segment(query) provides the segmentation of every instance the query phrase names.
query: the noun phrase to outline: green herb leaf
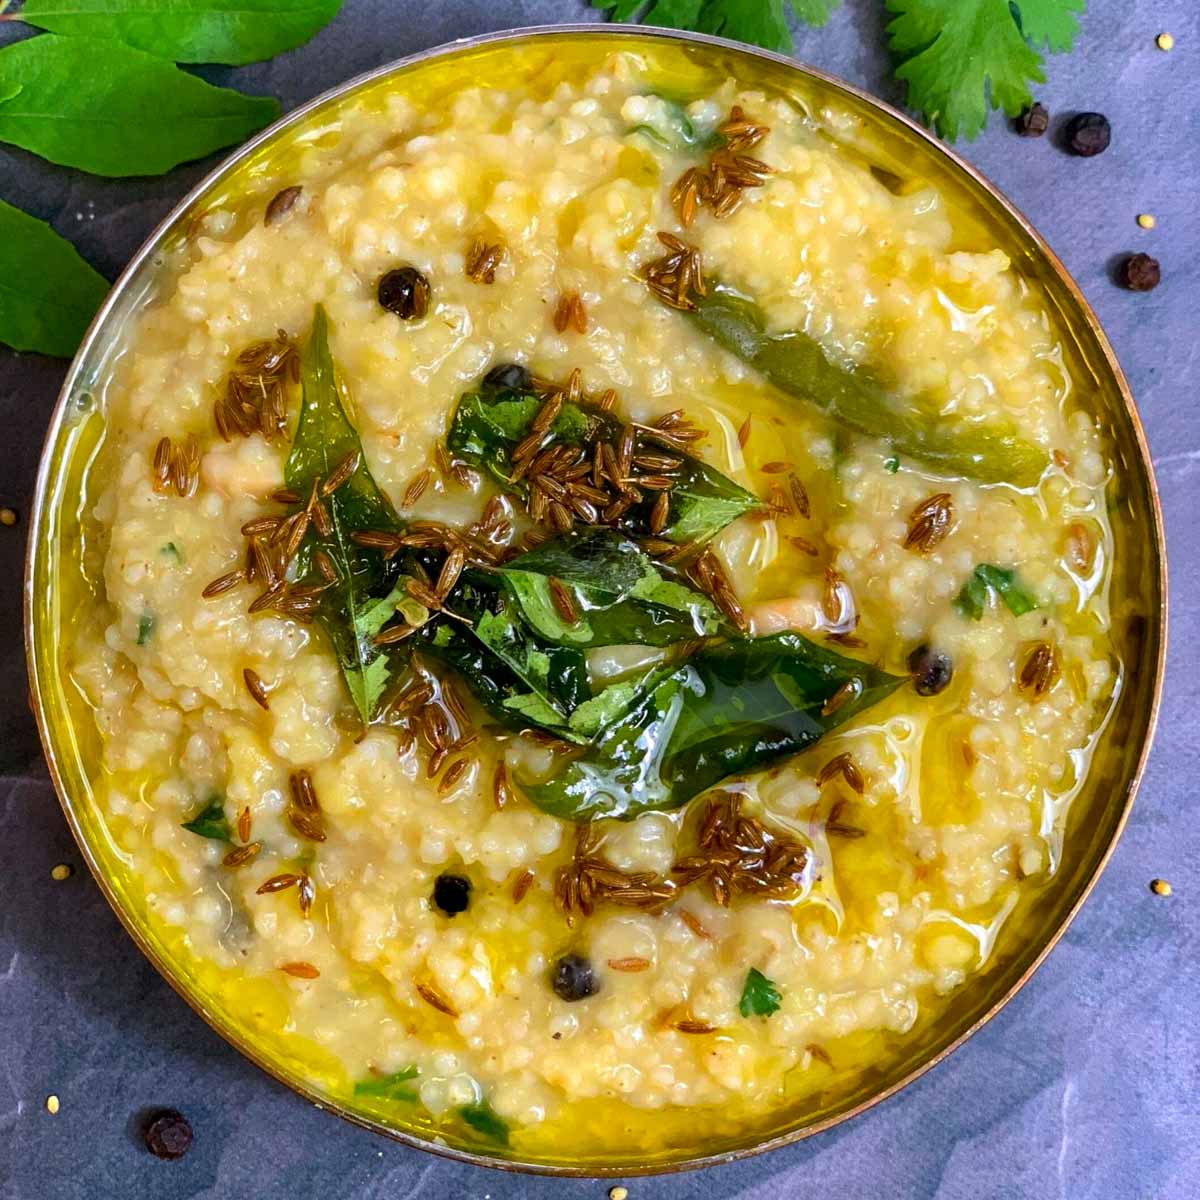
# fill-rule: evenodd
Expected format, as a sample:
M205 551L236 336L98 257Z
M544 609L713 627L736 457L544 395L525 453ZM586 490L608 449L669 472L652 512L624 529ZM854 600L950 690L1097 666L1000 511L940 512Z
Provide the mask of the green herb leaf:
M139 617L136 642L138 646L145 646L152 638L156 625L156 617L150 613L144 613Z
M660 667L649 673L623 717L603 728L593 746L545 782L522 785L532 801L543 810L565 819L584 821L612 817L627 819L644 812L673 809L730 775L751 771L807 748L828 732L889 695L904 681L868 665L836 654L791 632L760 639L735 639L700 651L683 664ZM826 714L822 709L845 687L850 697Z
M300 577L308 577L313 552L320 547L334 566L339 579L322 594L316 617L335 651L350 694L363 721L369 723L390 677L389 658L370 642L389 614L382 615L377 597L390 592L400 567L384 562L381 554L357 546L349 536L355 530L399 531L404 526L369 472L358 436L345 410L346 399L338 378L329 343L329 322L323 306L317 306L310 335L301 356L302 398L298 428L285 469L286 486L307 500L314 483L326 479L350 454L359 454L358 465L349 478L324 500L332 531L323 538L311 522L297 558Z
M981 619L993 592L998 595L1013 616L1018 617L1038 607L1037 598L1023 585L1014 569L1001 568L990 564L979 564L968 579L954 601L955 606L963 616L976 621Z
M886 0L887 9L896 16L887 27L890 48L900 63L895 75L908 84L908 103L944 136L954 140L961 134L973 139L985 125L988 105L1014 117L1031 103L1030 82L1044 83L1041 56L1025 39L1057 51L1070 49L1078 28L1073 14L1084 10L1084 0Z
M697 309L687 315L714 341L762 373L772 385L827 412L833 420L849 431L888 442L895 451L948 475L960 475L986 483L1008 482L1024 488L1037 483L1047 463L1045 452L1020 438L1014 426L993 421L985 425L956 421L922 406L919 398L897 397L862 369L849 370L831 359L818 341L802 331L772 332L762 308L727 285L713 282L704 296L691 294Z
M17 15L23 21L51 32L78 37L113 38L133 48L176 62L238 65L264 60L304 43L336 15L342 0L26 0Z
M659 145L678 152L700 151L712 149L722 144L724 139L714 129L698 130L680 102L661 95L656 94L649 98L658 103L652 104L642 123L632 128L630 132L644 135Z
M601 529L564 535L515 557L497 569L498 574L525 621L545 640L580 646L624 645L665 646L695 637L713 635L721 625L719 614L708 598L679 583L664 579L650 560L632 540L613 530ZM579 618L568 624L554 604L550 581L557 578L569 594Z
M217 794L213 794L203 809L192 819L182 824L182 828L199 836L224 842L232 842L232 831L224 811L224 798Z
M529 484L523 479L514 482L510 454L525 436L542 403L535 395L503 390L469 393L460 398L446 441L453 454L486 471L506 491L526 499ZM699 459L673 450L672 454L683 462L671 492L670 523L660 536L676 542L706 541L739 516L761 507L762 501ZM614 443L621 437L622 423L606 411L586 404L564 404L549 431L553 438L565 443L590 447L597 439ZM625 527L645 530L647 518L654 501L651 496L625 514Z
M896 474L900 466L899 456L891 455L884 462L884 467L888 474Z
M79 256L74 247L41 221L0 200L0 341L16 350L31 351L58 357L72 357L110 285ZM14 85L10 98L20 93L20 85ZM6 87L0 81L0 97Z
M784 52L792 49L792 38L787 22L784 0L635 0L592 0L594 7L610 10L611 19L619 21L638 21L663 27L692 30L726 37ZM790 0L790 7L800 20L816 26L823 25L841 0Z
M368 1078L354 1083L353 1095L361 1097L370 1097L396 1101L412 1102L418 1098L414 1088L405 1085L419 1076L417 1067L409 1067L391 1074Z
M509 1145L509 1126L491 1107L485 1100L476 1104L463 1107L458 1112L464 1122L490 1140L504 1146Z
M19 92L0 102L0 141L17 145L55 163L107 176L155 175L229 145L238 144L280 115L278 101L268 97L251 97L211 85L166 61L115 42L46 34L0 48L0 96L19 84Z
M752 968L748 971L739 1005L739 1011L743 1017L757 1016L768 1017L778 1010L781 1004L781 994L775 983L756 969Z
M182 556L177 546L174 542L166 542L160 549L160 554L166 559L173 563L177 564L182 562Z

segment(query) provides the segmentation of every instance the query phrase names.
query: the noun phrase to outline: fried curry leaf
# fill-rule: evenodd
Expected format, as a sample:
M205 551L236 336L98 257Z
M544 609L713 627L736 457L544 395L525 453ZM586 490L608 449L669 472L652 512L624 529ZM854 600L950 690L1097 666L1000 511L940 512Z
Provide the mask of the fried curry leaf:
M977 621L981 619L992 594L996 593L1012 615L1018 617L1038 607L1037 599L1020 580L1015 570L999 567L989 564L979 564L956 597L954 603L961 615Z
M239 65L268 59L305 42L336 15L342 0L26 0L16 15L19 19L45 30L75 37L108 38L173 62Z
M487 390L465 394L460 400L446 441L452 453L487 472L504 490L526 499L529 486L524 479L514 480L511 453L525 437L542 403L536 395L508 390ZM682 463L670 493L670 520L660 536L678 542L706 541L739 516L761 507L759 499L701 460L681 452L671 451ZM622 423L605 410L583 403L565 403L551 426L548 436L563 443L589 447L596 441L618 442L623 428ZM655 497L651 495L627 512L623 525L644 530Z
M232 842L232 831L225 814L223 797L214 793L204 807L189 821L182 823L182 828L202 837L225 842Z
M634 541L613 530L595 529L551 540L504 563L497 572L525 622L542 637L552 642L582 646L624 645L663 646L716 633L721 623L717 610L708 598L688 587L664 578ZM551 580L556 580L567 592L578 619L569 622L554 601Z
M361 1080L355 1083L353 1091L355 1096L401 1101L415 1101L417 1097L415 1090L406 1085L419 1076L417 1067L408 1067L397 1072Z
M957 421L923 410L892 394L864 371L847 369L830 359L818 341L802 331L771 332L764 312L754 303L725 284L710 284L706 296L692 295L696 310L688 314L697 326L717 343L759 371L779 390L815 405L849 431L887 442L894 453L921 462L938 472L973 479L983 483L1009 483L1021 487L1035 486L1048 462L1043 450L1021 438L1010 424Z
M16 350L36 352L57 357L71 357L109 288L108 282L83 260L72 245L52 230L49 225L0 200L0 341ZM14 83L12 95L18 95L21 86ZM4 98L4 87L0 84L0 98Z
M459 1115L465 1123L491 1141L503 1146L509 1145L509 1126L485 1100L478 1103L460 1108Z
M281 108L274 98L248 96L212 85L162 59L116 42L50 34L24 39L0 50L0 96L6 96L16 83L20 90L0 102L0 139L61 165L73 167L99 175L117 177L161 174L178 165L242 141L278 117Z
M781 1007L781 994L775 983L755 968L751 968L747 974L739 1004L739 1011L743 1017L758 1016L769 1017Z
M320 548L336 570L338 580L322 594L316 616L336 655L349 691L363 722L370 721L391 674L387 658L371 642L378 613L376 597L388 595L399 568L385 562L379 553L361 548L350 539L351 532L363 529L399 531L403 525L391 504L372 478L363 456L361 442L346 413L347 398L339 382L329 343L329 322L323 306L316 307L311 333L301 356L302 397L299 423L285 470L287 487L307 501L314 486L327 478L350 455L358 454L358 465L345 482L323 501L330 519L330 533L322 537L311 522L298 556L299 577L308 578L314 552Z
M674 809L731 774L753 771L808 747L829 731L891 694L904 680L814 644L793 632L757 639L736 639L704 649L682 664L661 667L650 673L632 704L619 719L603 728L591 748L544 782L522 785L536 806L560 818L583 822L610 817L627 819L647 811Z

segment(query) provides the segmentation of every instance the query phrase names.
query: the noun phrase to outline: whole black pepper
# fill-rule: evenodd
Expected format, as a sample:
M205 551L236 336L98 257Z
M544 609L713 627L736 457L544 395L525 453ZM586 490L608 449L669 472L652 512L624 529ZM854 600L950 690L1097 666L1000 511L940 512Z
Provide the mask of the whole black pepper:
M404 320L424 318L428 310L431 293L429 281L418 269L410 265L391 270L383 275L378 283L377 298L381 306Z
M498 390L528 391L532 385L532 376L528 369L519 364L511 363L503 363L491 368L484 377L483 382L484 386Z
M193 1136L189 1122L182 1114L175 1110L165 1109L151 1114L144 1128L144 1139L148 1150L157 1157L167 1160L175 1160L184 1156L192 1146Z
M1018 133L1025 137L1041 137L1046 131L1049 124L1049 111L1039 102L1035 102L1030 106L1024 109L1016 119L1015 126Z
M1106 117L1100 113L1084 112L1075 115L1068 123L1064 134L1068 148L1076 155L1090 157L1099 154L1109 147L1111 136L1111 127Z
M472 886L471 881L465 876L443 873L435 881L432 898L435 906L448 916L453 916L466 910L469 905Z
M552 970L551 983L554 991L563 1001L573 1002L592 996L600 990L590 959L577 954L568 954L557 960Z
M1125 260L1119 268L1118 277L1121 284L1128 289L1141 292L1150 291L1158 285L1161 279L1161 271L1159 261L1144 253L1136 253Z
M934 696L944 690L949 684L953 676L953 663L949 656L943 652L932 648L927 644L920 644L909 656L907 662L908 668L913 678L915 691L922 696Z

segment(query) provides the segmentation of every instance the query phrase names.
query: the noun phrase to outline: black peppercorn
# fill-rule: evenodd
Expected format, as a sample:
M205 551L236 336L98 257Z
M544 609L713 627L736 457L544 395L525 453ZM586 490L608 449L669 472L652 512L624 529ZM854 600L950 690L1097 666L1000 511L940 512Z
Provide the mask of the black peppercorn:
M424 318L428 310L431 293L429 281L419 270L410 265L394 269L382 276L378 283L377 296L380 305L404 320Z
M1141 292L1150 291L1158 285L1161 279L1161 271L1159 262L1148 254L1138 253L1129 257L1121 264L1118 274L1119 282L1128 289Z
M497 390L528 391L532 387L532 375L523 365L512 363L503 363L491 368L484 377L483 386Z
M557 960L552 970L551 983L554 991L563 1001L573 1002L592 996L600 990L590 959L576 954L568 954Z
M168 1109L155 1112L149 1118L144 1128L143 1137L148 1150L157 1157L168 1160L175 1160L184 1156L192 1145L193 1136L190 1124L184 1116L177 1111Z
M1085 112L1074 115L1066 126L1065 133L1066 144L1073 153L1080 156L1089 157L1099 154L1109 147L1111 136L1111 127L1106 117L1100 113Z
M1041 137L1046 131L1049 124L1049 111L1039 102L1035 102L1022 111L1015 121L1015 129L1022 137Z
M471 881L464 876L444 873L436 878L433 893L433 901L436 907L450 917L466 910L470 904Z
M933 649L927 644L922 644L912 651L907 661L908 668L913 678L915 691L922 696L935 696L949 685L953 675L953 666L951 658L943 652Z

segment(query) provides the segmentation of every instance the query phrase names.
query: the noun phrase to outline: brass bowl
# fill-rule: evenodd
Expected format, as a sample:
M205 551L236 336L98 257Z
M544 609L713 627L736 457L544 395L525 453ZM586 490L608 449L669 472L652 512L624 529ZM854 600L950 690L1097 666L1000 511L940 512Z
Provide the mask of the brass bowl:
M612 25L541 27L473 39L416 55L359 77L298 109L240 149L192 191L163 222L127 267L95 319L72 365L52 417L37 481L26 569L25 625L32 696L45 753L68 823L99 886L133 939L167 981L213 1028L255 1063L318 1106L410 1145L479 1165L556 1175L623 1175L693 1168L734 1159L809 1137L871 1107L923 1074L995 1014L1033 973L1075 915L1105 864L1125 823L1151 742L1161 690L1166 630L1165 550L1160 508L1150 459L1134 401L1097 319L1064 268L1027 220L975 170L912 120L856 88L780 56L706 36ZM67 672L67 653L73 617L89 599L79 551L85 522L82 486L104 424L95 399L120 348L123 329L162 276L164 260L200 212L260 178L294 138L317 126L342 104L417 71L465 69L478 78L506 54L533 48L548 57L617 48L671 54L707 70L736 68L738 74L821 105L830 102L853 117L854 146L870 145L868 161L881 170L928 179L972 217L1045 297L1076 381L1085 381L1104 428L1115 471L1109 492L1114 526L1113 633L1126 670L1085 787L1072 805L1066 856L1052 882L1025 899L1027 935L963 987L946 1009L871 1070L840 1081L802 1109L777 1111L759 1125L697 1146L681 1142L636 1159L621 1149L583 1161L563 1154L504 1154L459 1140L429 1122L391 1123L332 1090L315 1069L250 1026L184 951L180 939L150 921L134 880L125 876L88 782L100 742Z

